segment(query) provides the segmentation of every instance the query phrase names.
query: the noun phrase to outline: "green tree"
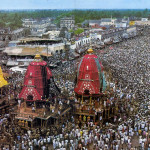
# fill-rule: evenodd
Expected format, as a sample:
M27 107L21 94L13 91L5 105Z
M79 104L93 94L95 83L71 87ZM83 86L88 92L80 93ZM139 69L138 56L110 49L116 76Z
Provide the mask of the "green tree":
M74 32L74 30L72 29L70 29L69 32Z
M3 21L0 21L0 28L5 28L6 25L5 24Z
M79 28L73 32L75 33L73 34L78 35L80 34L85 31L83 30L85 29Z

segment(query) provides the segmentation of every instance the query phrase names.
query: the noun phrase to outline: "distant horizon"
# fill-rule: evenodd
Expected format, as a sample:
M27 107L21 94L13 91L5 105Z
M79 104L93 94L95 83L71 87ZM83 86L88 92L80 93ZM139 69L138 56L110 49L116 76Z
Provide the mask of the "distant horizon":
M83 8L75 9L71 8L57 9L41 9L43 8L39 9L41 8L36 9L32 8L30 9L24 8L26 9L0 9L0 11L18 11L22 10L20 11L25 10L146 10L144 9L150 10L150 7L149 9L147 8L129 8L131 9L125 8L112 8L114 9L111 8L107 9L109 8L98 9L90 8L86 9L86 8L81 9Z
M0 10L30 10L41 9L39 10L48 9L63 9L61 10L68 9L147 9L145 8L150 9L150 0L111 0L72 0L33 0L6 0L2 2L0 6Z

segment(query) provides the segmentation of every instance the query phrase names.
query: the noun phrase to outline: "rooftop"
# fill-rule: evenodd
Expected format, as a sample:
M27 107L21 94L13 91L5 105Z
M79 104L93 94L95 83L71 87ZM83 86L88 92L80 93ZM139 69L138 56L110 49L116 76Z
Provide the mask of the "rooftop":
M89 20L89 23L101 23L101 20Z
M111 22L111 18L103 18L102 17L101 22Z
M64 17L62 18L60 19L62 20L74 20L74 17Z
M12 31L13 34L15 34L23 31L24 29L25 28L22 28Z
M43 56L47 56L47 53L43 50L45 50L45 47L8 47L3 51L5 52L9 55L14 55L18 56L16 55L21 56L29 56L27 55L35 56L35 55L37 52L38 49L39 54ZM51 56L49 53L48 56Z

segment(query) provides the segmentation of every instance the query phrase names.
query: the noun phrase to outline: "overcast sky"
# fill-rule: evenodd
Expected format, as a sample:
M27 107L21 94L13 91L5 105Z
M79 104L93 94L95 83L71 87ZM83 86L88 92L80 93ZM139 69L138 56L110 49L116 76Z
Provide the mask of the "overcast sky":
M150 0L0 0L0 9L141 9L150 8Z

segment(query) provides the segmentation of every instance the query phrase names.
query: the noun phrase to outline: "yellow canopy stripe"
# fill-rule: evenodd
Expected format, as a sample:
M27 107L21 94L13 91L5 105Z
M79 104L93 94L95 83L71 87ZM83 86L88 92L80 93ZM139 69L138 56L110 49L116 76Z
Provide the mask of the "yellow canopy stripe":
M0 88L6 85L8 85L8 82L4 79L3 74L1 67L0 65Z

